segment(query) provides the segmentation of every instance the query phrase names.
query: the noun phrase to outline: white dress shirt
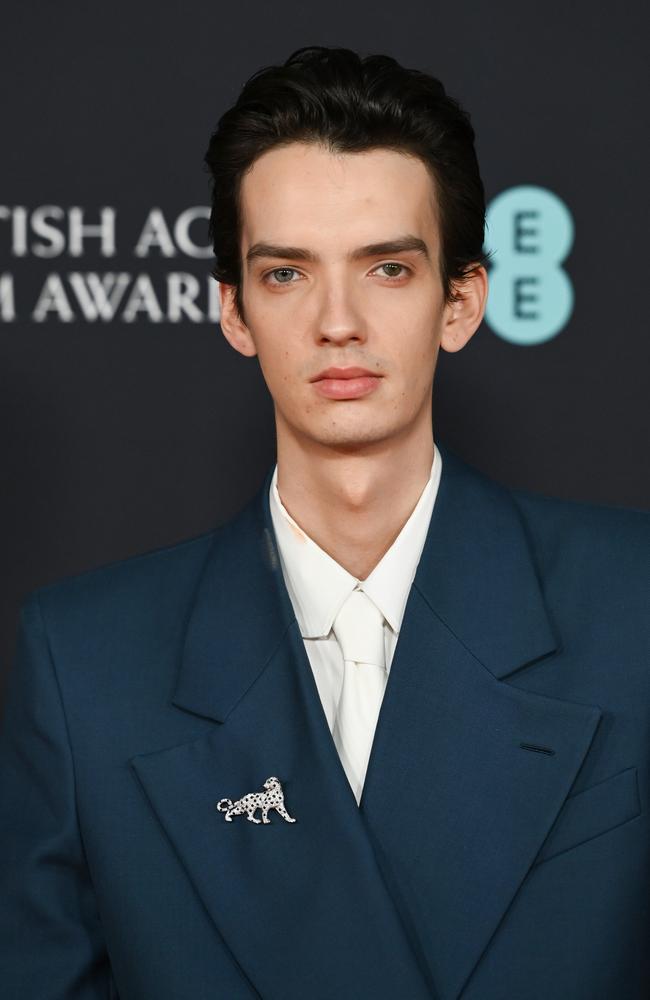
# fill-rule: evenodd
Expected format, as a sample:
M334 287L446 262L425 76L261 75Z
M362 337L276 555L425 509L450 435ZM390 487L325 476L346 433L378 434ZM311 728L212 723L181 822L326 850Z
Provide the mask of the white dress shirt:
M407 601L424 544L441 477L442 459L434 443L434 456L430 477L411 514L393 543L367 578L361 582L345 569L321 548L301 529L282 504L277 487L277 464L274 471L270 487L270 507L283 575L305 646L329 728L333 729L343 681L344 661L340 647L332 631L332 624L340 608L358 584L384 615L384 635L386 667L389 672Z

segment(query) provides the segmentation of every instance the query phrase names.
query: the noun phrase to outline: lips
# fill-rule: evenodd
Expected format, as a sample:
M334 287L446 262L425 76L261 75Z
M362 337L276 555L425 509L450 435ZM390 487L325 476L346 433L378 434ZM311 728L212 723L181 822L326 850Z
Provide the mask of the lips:
M312 380L315 390L322 396L332 400L349 400L358 399L372 394L380 384L382 376L363 368L349 366L351 367L331 367L323 371Z
M324 379L329 379L342 380L361 377L381 377L375 372L358 367L331 367L320 373L309 381L315 382Z

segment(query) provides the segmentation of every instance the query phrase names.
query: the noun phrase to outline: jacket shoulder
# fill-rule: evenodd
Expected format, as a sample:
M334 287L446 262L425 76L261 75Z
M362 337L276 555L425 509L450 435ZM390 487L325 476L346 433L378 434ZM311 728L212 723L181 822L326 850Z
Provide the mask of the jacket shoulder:
M154 605L162 608L177 601L180 595L193 588L219 528L171 544L140 553L71 575L34 589L24 598L24 605L37 602L45 619L61 623L68 619L80 625L85 620L90 623L95 615L104 615L110 610L111 616L129 616L139 607Z
M555 529L579 534L588 533L592 539L594 531L604 540L623 541L628 540L632 542L646 540L650 531L650 512L639 508L624 507L566 499L520 489L511 489L507 491L526 520L541 527L554 525Z
M556 543L589 544L603 550L646 546L646 551L639 554L647 556L647 544L650 534L650 511L636 508L622 507L568 499L533 491L510 487L470 464L446 446L440 446L443 457L443 476L461 477L462 489L481 497L481 502L511 511L513 505L533 541L550 544L555 539Z
M522 490L508 490L519 512L533 548L541 562L548 566L571 565L573 572L585 578L591 573L608 574L611 582L618 578L622 587L637 585L641 578L647 579L650 569L650 511L563 499Z

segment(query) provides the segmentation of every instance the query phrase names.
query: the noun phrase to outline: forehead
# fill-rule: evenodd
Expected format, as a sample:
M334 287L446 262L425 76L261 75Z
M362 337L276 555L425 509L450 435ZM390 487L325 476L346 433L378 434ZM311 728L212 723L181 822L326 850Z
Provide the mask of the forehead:
M334 153L318 144L292 143L271 149L258 158L242 179L240 191L242 254L254 243L262 240L326 248L329 244L338 249L348 245L370 242L395 233L410 232L420 236L431 246L438 239L433 178L421 159L389 149L375 149L357 153Z

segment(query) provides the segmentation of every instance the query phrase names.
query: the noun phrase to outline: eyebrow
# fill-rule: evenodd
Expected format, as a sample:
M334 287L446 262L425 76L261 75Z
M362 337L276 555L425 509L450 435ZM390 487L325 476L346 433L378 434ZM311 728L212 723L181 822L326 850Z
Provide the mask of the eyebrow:
M372 257L395 254L412 251L422 254L428 260L430 255L426 243L421 239L413 235L408 234L402 236L362 246L351 251L347 256L347 260L356 261ZM294 246L282 246L264 242L259 242L252 245L245 257L246 263L250 265L254 260L265 258L276 258L307 261L314 263L318 262L318 256L311 250Z

